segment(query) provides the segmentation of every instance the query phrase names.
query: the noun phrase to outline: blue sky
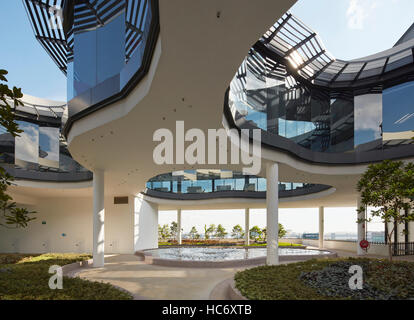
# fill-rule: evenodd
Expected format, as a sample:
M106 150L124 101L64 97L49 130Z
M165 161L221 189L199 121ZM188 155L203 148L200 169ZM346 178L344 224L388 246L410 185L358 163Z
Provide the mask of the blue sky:
M414 0L299 0L291 11L314 30L318 32L329 51L338 59L350 59L365 56L391 47L414 21ZM62 100L66 99L66 85L64 76L40 45L35 39L21 0L2 0L0 6L0 26L1 34L0 67L9 70L9 83L23 88L23 92L44 98Z
M9 71L8 79L10 85L14 86L21 87L23 92L35 96L57 100L66 100L66 77L57 67L35 38L23 4L21 0L1 0L0 7L0 37L1 41L0 60L0 68L5 69Z
M336 58L347 60L363 57L372 54L385 50L393 46L414 21L414 0L299 0L290 11L312 29L318 33L329 52Z

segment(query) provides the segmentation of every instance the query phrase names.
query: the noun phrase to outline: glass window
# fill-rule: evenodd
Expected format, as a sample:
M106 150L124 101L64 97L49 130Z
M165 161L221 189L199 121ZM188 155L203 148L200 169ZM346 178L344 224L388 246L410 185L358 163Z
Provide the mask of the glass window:
M383 140L404 139L410 139L413 135L412 130L414 130L414 82L409 82L384 90L383 95Z
M346 96L341 96L331 100L331 115L330 134L331 136L329 152L343 152L355 149L354 148L354 98Z
M97 83L97 35L96 29L90 31L75 33L74 40L74 75L73 73L74 81L74 95L77 96L94 87Z
M100 83L116 75L118 75L123 67L125 60L125 41L123 40L125 32L125 11L122 11L119 15L110 22L99 28L97 30L97 83Z
M43 166L55 168L59 168L59 128L47 127L39 127L39 164Z
M309 139L312 151L322 152L327 150L329 146L330 138L330 108L329 97L325 95L313 95L311 99L311 120L315 128L315 129Z
M355 115L354 130L354 147L363 147L363 145L371 142L381 140L382 107L382 94L366 94L368 95L355 96L354 101L354 111Z
M141 67L151 29L152 18L151 1L146 0L130 1L102 0L93 1L89 0L90 5L80 4L75 6L73 45L74 52L73 61L68 63L68 81L67 94L70 110L70 116L90 106L100 102L120 92Z
M35 124L23 121L16 121L22 131L19 136L15 138L15 164L23 168L32 169L37 168L39 155L39 126Z

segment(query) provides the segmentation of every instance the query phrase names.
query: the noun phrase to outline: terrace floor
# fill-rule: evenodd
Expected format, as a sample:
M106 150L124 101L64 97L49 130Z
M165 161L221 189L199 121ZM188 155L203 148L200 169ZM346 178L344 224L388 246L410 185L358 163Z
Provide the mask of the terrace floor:
M135 299L154 299L177 300L205 300L210 299L210 295L213 289L220 283L227 279L232 278L235 273L245 268L188 268L166 267L162 266L145 264L140 258L134 255L120 254L105 257L105 268L93 268L79 269L76 273L79 277L94 281L100 281L107 282L126 290L133 294ZM356 253L343 251L337 251L339 257L357 257ZM408 256L404 257L394 257L395 260L401 260L414 261L414 256ZM367 257L374 258L385 258L380 256L367 255Z

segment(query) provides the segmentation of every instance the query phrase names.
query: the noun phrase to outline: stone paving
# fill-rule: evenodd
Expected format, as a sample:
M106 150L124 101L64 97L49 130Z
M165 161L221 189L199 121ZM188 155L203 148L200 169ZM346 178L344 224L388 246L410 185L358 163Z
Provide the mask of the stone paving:
M138 256L122 254L118 255L105 256L105 268L88 268L78 270L77 275L83 278L95 281L100 281L107 282L126 290L133 294L135 299L198 300L205 300L210 298L210 294L217 285L225 280L233 277L235 273L244 268L187 268L167 267L145 264ZM357 256L355 252L337 251L339 257ZM414 256L409 256L405 257L394 257L395 260L403 260L414 261ZM378 256L366 255L371 258L378 258Z

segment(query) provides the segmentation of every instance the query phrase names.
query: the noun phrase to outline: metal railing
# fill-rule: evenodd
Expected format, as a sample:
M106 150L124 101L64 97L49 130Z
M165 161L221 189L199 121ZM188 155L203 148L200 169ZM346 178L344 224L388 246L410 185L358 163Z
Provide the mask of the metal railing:
M395 256L399 256L414 255L414 242L397 242L392 244L392 255Z

